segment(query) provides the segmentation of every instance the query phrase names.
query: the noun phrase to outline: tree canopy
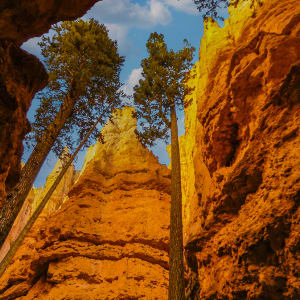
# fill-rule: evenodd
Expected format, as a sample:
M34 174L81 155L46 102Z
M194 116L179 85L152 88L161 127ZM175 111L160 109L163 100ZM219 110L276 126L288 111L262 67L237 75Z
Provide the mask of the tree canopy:
M49 73L49 85L39 94L40 104L35 115L35 120L31 123L32 130L27 139L28 144L35 147L32 152L21 172L20 180L13 189L9 192L6 203L0 212L0 247L9 231L29 192L38 173L48 154L52 149L59 156L62 152L66 145L73 152L76 147L94 124L95 120L101 116L99 123L104 124L107 118L111 114L112 110L120 105L122 93L120 79L120 71L124 61L123 57L118 54L117 43L108 37L108 32L104 25L100 25L96 20L92 19L88 21L79 20L71 22L67 21L52 27L54 32L52 37L44 36L40 44L45 63ZM89 137L86 146L99 135L96 130Z
M188 105L184 101L184 97L192 91L185 84L189 78L189 71L192 66L193 53L195 49L189 44L187 40L184 40L184 48L176 53L174 50L168 50L163 35L155 32L150 35L146 45L149 56L142 60L142 78L134 88L134 102L137 110L136 114L140 121L140 129L138 133L139 137L143 144L152 146L157 138L162 139L167 141L169 137L170 121L170 109L172 105L181 110L184 105Z
M121 68L125 59L118 54L117 43L109 38L107 28L93 19L86 21L80 19L76 21L66 21L52 27L54 32L53 36L44 36L39 44L41 48L45 64L49 73L49 85L41 92L37 96L40 101L40 105L36 111L34 120L31 124L32 129L26 140L32 145L37 144L49 125L53 121L66 97L76 98L72 112L64 124L52 148L58 156L66 145L72 150L86 134L99 114L103 115L101 123L105 122L112 109L120 104L120 99L122 95L120 79L119 79ZM90 141L98 135L96 130L90 139Z

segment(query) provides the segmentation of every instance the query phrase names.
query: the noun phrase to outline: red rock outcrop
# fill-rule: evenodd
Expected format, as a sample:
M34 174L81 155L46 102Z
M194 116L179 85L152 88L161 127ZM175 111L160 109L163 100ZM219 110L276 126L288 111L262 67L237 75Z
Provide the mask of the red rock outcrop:
M158 159L138 141L135 134L136 120L132 118L132 108L126 108L115 113L113 124L109 122L102 131L106 144L97 143L89 153L94 153L94 157L88 157L85 167L78 180L69 193L68 198L59 210L48 217L45 221L37 222L15 256L13 264L9 266L0 281L0 299L148 299L167 299L168 281L169 215L170 187L170 172L166 167L159 164Z
M5 1L0 4L0 121L0 155L1 159L0 166L0 209L4 203L6 196L6 189L10 189L18 180L21 166L20 161L23 150L22 142L25 135L29 130L29 126L26 115L35 94L47 84L47 74L41 62L34 56L19 48L23 42L32 37L38 36L48 31L51 25L60 21L74 19L84 14L97 0L75 0L51 1L47 0L37 1L30 1L22 0L20 1Z
M6 190L15 185L19 177L21 166L21 158L23 151L23 147L22 142L25 135L29 130L30 126L26 117L26 113L30 107L31 101L37 91L46 85L48 77L44 68L37 58L18 47L11 41L0 40L0 133L0 155L1 159L0 168L0 209L4 203L6 196Z
M81 16L97 2L102 0L69 0L53 1L49 0L31 1L22 0L17 2L11 1L4 1L0 7L0 40L10 40L15 41L16 44L21 45L22 43L30 38L41 35L49 30L51 25L63 20L73 20Z
M212 21L206 22L206 31L201 43L200 59L195 68L197 76L193 84L196 88L192 97L193 103L186 111L186 134L181 140L184 156L183 180L186 256L190 268L189 299L300 299L300 154L300 8L298 0L265 0L253 10L249 8L249 1L239 1L238 8L231 8L231 16L222 29Z

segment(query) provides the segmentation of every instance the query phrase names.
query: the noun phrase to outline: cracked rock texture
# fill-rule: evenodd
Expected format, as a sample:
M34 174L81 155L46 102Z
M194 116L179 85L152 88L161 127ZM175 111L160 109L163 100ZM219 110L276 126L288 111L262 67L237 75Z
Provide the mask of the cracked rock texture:
M48 77L44 67L38 59L20 48L21 44L30 38L42 35L48 31L51 25L60 21L74 19L84 14L98 0L65 0L57 1L49 0L29 1L25 0L15 1L5 0L0 2L0 155L1 159L0 170L0 210L5 201L7 191L15 185L20 175L21 167L21 158L23 151L23 147L22 142L25 135L29 130L29 124L26 118L26 114L30 106L32 99L37 92L46 86Z
M170 172L167 167L159 164L157 158L138 141L135 134L136 120L132 118L133 109L128 107L115 113L113 123L109 122L102 130L105 144L99 142L89 150L84 167L79 178L68 194L68 198L60 209L50 215L38 220L16 255L13 262L8 268L0 280L0 299L160 299L167 299L168 281L169 218L170 186Z
M190 268L190 280L188 290L191 299L300 299L300 127L300 8L298 0L264 0L262 5L255 4L251 9L247 1L239 1L238 8L230 7L231 16L222 29L215 22L207 21L204 36L201 42L199 62L194 67L196 78L189 83L195 88L192 105L186 109L186 135L181 138L182 168L184 203L184 236L187 261Z

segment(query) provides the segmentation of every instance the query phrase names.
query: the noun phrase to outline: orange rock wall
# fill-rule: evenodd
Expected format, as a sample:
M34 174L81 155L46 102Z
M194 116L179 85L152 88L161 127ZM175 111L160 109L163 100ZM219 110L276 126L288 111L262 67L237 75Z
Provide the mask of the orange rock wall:
M102 145L99 141L94 147L94 157L87 157L85 167L78 180L69 193L68 198L59 210L43 220L38 220L16 255L14 260L0 280L0 299L142 299L167 299L168 281L169 218L170 186L170 172L166 167L159 164L157 158L139 143L135 135L136 121L132 118L133 108L126 108L115 113L113 122L106 125L102 132L106 143Z
M300 6L297 0L264 0L262 4L250 9L247 1L240 1L237 8L230 7L231 16L223 28L210 21L206 21L206 29L201 44L199 61L194 68L196 79L189 83L196 88L192 96L193 102L186 110L186 134L181 140L183 159L184 232L187 262L190 268L189 299L300 299L300 247L300 158L299 154L300 144Z
M300 191L299 127L300 123L300 8L297 0L265 0L251 8L248 2L240 0L237 8L230 7L231 16L223 28L208 20L201 45L199 62L194 67L196 78L189 83L195 87L191 104L186 110L186 135L181 137L182 173L185 254L188 271L187 299L300 299L299 273L300 269ZM169 171L147 150L138 143L134 134L135 124L129 108L115 116L120 121L106 126L103 133L107 144L98 143L90 150L80 177L70 192L69 197L58 211L37 222L5 274L0 280L0 299L81 299L83 294L86 299L167 299L168 263L169 195L170 181Z
M14 242L30 218L57 177L62 166L62 161L59 159L50 175L47 178L46 183L44 188L32 188L21 209L5 241L0 250L0 263L8 251L12 242ZM48 201L39 218L39 222L46 217L60 208L69 191L78 177L78 171L76 171L74 165L71 165Z

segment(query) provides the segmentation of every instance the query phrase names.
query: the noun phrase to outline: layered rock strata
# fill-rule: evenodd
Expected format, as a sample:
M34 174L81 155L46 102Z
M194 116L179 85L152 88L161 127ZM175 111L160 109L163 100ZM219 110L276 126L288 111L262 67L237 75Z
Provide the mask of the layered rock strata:
M115 113L113 123L109 122L102 130L105 144L98 143L89 152L95 155L87 158L84 170L76 183L68 194L68 199L57 212L53 213L44 222L34 226L15 257L13 262L0 280L0 299L146 299L167 299L168 279L169 217L170 187L170 172L166 167L159 164L157 158L139 143L135 134L136 120L132 118L133 108L126 108Z
M201 42L200 58L194 69L197 76L190 84L195 86L192 105L186 109L186 134L181 140L184 158L183 173L184 214L186 256L190 270L189 299L300 299L300 293L300 158L299 154L300 144L300 8L297 0L266 0L250 9L249 1L239 1L239 6L230 8L230 17L222 29L215 22L207 21L204 36Z
M47 74L41 62L34 56L21 49L20 46L23 42L32 37L39 36L48 31L51 25L60 21L74 19L84 14L98 0L76 0L50 1L46 0L38 1L22 1L2 1L0 5L0 155L1 159L0 168L0 208L2 207L6 198L6 191L15 185L20 175L21 165L21 158L23 150L22 142L25 135L29 130L29 126L26 115L32 100L36 92L45 87L48 79Z
M1 248L0 253L0 262L8 251L12 242L14 242L24 227L27 222L34 212L54 182L60 171L62 167L62 162L59 158L52 172L47 178L44 188L32 188L21 209L4 243ZM52 213L60 208L70 189L73 185L78 177L80 171L76 171L74 165L71 165L48 201L40 216L38 221L39 223L47 217Z

